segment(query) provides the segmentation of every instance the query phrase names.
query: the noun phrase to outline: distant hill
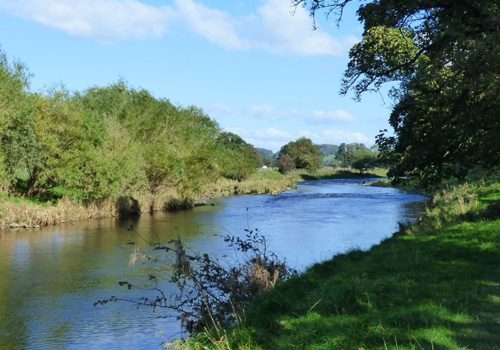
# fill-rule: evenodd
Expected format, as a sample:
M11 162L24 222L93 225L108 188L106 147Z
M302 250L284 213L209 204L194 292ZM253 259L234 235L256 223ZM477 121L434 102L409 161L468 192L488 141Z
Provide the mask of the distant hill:
M274 165L273 164L274 156L274 152L271 150L270 150L263 148L255 148L256 151L261 155L263 163L263 165L270 166Z
M272 158L274 153L272 150L270 150L263 148L255 148L256 151L264 158Z

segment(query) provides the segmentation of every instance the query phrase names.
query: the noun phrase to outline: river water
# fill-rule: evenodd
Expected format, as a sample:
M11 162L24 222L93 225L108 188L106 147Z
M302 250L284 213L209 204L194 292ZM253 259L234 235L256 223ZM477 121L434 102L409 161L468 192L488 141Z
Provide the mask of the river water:
M192 249L220 256L233 254L220 237L227 234L242 235L245 229L258 229L267 239L271 250L286 258L291 266L300 270L352 248L368 249L396 231L399 223L414 219L421 208L417 203L424 201L424 197L403 192L397 189L364 186L362 180L324 180L303 183L295 190L276 196L261 195L232 197L214 201L210 205L183 212L145 215L136 221L119 221L114 219L68 224L34 230L0 232L0 349L160 349L163 340L181 336L179 322L172 320L159 318L160 314L125 303L117 303L94 307L94 301L112 296L132 296L116 283L121 280L138 281L149 271L141 264L129 266L130 248L127 241L134 241L145 246L147 240L159 240L163 242L179 237Z

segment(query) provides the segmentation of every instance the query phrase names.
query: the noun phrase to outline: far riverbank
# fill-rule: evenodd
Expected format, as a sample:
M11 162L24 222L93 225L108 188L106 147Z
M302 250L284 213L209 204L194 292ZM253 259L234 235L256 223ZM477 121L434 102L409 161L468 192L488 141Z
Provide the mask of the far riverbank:
M160 211L167 211L186 210L198 205L204 205L211 199L236 195L259 194L270 194L275 195L297 187L297 183L303 180L314 180L340 178L371 178L383 176L383 170L378 170L374 173L366 173L362 174L346 169L321 169L313 173L301 171L291 172L284 175L272 169L260 169L244 180L240 181L224 179L220 179L214 183L207 185L198 193L183 193L176 189L164 188L154 193L144 192L137 192L130 195L86 205L66 197L60 199L56 201L41 201L33 199L15 196L8 196L0 197L0 230L26 228L36 228L70 222L124 216L133 216Z

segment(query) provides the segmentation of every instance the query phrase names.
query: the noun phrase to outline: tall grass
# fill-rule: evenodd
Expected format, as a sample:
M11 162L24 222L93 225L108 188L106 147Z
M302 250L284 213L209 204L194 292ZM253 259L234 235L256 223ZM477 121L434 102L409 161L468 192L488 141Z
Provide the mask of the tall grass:
M287 190L295 188L301 177L296 173L294 173L283 175L276 171L264 169L261 169L254 173L247 179L240 181L225 179L220 179L215 183L211 185L208 185L204 191L204 195L208 197L222 197L232 195L257 194L271 194L275 195Z
M465 220L476 221L481 219L494 218L497 214L495 211L498 204L498 198L494 195L500 193L500 189L497 183L487 184L483 182L473 184L467 183L446 188L441 190L435 194L426 209L425 213L407 233L425 233L431 231L435 231L451 224L461 222Z
M128 197L137 203L141 213L150 213L158 211L173 211L191 208L200 199L224 197L232 195L251 194L277 194L295 187L300 178L297 174L282 175L275 171L269 170L259 170L247 179L242 181L220 179L214 183L206 185L197 193L184 193L181 189L165 186L158 188L153 192L142 190L135 191ZM118 216L120 200L105 200L98 204L85 205L64 196L55 203L49 202L40 202L23 198L4 195L0 197L0 229L13 228L33 228L73 221L95 219L107 217Z
M0 200L0 229L21 227L26 228L33 228L67 222L80 220L97 219L116 215L115 204L111 201L107 201L100 204L84 205L66 198L61 199L55 204L48 203L41 204L22 199L12 200L4 198Z

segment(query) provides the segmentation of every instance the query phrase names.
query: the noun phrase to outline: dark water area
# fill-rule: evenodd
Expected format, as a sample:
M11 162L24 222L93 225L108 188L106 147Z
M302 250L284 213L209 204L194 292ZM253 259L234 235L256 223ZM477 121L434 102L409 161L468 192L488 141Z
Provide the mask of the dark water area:
M91 222L81 222L34 230L0 232L0 349L160 349L163 341L181 334L180 324L172 319L158 318L162 313L124 303L117 303L94 307L94 301L112 296L141 297L118 286L118 281L144 281L149 269L141 264L129 265L131 250L128 241L138 242L147 250L147 240L167 241L180 237L188 248L222 257L235 253L227 247L222 238L226 234L243 235L245 229L258 229L267 239L271 250L285 258L291 266L301 270L314 263L322 261L353 248L368 249L391 235L398 227L398 223L411 221L420 213L425 197L406 193L398 189L363 186L364 180L327 180L302 182L298 189L275 196L262 195L232 197L214 201L210 205L183 212L146 215L135 221L109 219Z

